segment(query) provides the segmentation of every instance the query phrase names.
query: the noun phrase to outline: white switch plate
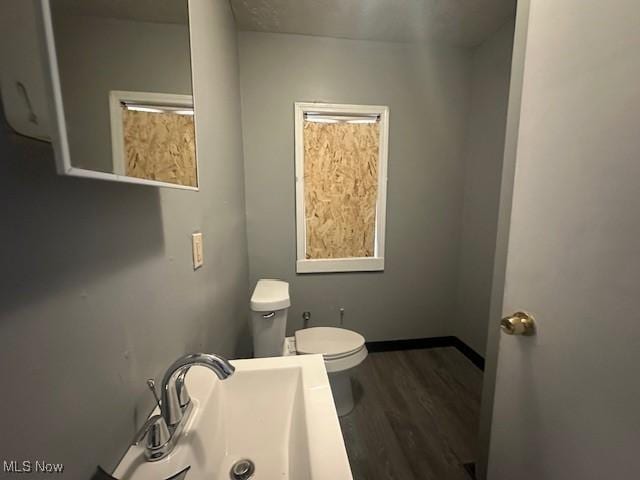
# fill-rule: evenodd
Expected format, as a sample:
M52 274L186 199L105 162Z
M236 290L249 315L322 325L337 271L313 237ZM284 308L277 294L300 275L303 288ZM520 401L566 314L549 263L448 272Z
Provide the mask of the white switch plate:
M192 244L193 264L194 270L195 270L203 266L204 262L203 247L203 234L200 232L192 234Z

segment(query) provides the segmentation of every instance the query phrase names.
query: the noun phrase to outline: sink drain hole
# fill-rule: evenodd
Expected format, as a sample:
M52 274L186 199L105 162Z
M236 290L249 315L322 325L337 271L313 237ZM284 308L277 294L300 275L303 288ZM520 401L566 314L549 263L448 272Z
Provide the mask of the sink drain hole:
M230 476L231 480L248 480L252 478L255 471L255 465L251 460L247 459L242 459L233 464L230 471Z

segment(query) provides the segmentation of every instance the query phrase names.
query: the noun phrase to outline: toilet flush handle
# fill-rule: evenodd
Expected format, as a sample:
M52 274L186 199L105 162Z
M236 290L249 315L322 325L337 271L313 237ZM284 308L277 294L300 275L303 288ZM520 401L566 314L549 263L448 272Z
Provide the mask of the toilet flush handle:
M263 320L264 319L268 319L271 318L275 316L275 311L272 311L272 312L265 314L262 315Z

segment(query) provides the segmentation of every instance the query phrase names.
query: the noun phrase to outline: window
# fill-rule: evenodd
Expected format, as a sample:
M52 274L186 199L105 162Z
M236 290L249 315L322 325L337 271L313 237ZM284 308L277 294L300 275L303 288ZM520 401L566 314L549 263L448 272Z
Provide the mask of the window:
M191 189L197 189L198 185L193 98L189 95L140 92L110 91L110 115L112 142L113 172L119 175L169 183Z
M384 271L384 244L388 145L388 106L344 105L312 103L295 103L296 226L297 234L297 260L296 269L298 273L327 272L369 271Z

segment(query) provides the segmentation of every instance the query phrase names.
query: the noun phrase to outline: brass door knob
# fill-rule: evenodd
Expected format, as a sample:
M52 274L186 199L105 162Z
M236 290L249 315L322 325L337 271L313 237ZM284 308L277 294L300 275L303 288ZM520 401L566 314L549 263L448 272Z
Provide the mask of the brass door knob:
M529 336L535 334L535 322L533 316L525 312L519 311L509 316L503 318L500 323L502 332L511 335L522 335Z

